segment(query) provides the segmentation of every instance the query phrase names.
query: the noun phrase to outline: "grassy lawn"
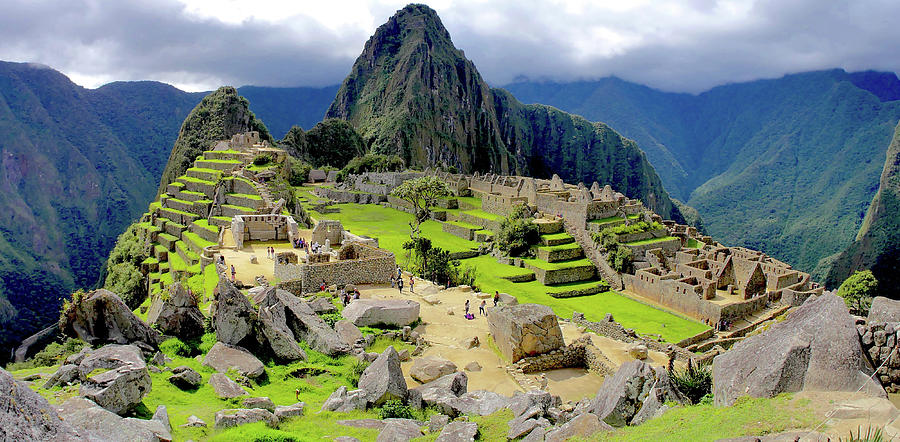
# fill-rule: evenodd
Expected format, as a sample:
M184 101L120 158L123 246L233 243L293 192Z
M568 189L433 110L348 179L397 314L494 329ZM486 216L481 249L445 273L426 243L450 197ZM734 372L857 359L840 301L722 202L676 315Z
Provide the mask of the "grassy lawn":
M454 225L457 226L468 229L480 231L482 230L482 227L462 221L447 221L446 224Z
M666 237L654 238L649 238L649 239L626 243L626 245L633 245L633 246L649 244L663 242L678 238L671 236L664 236Z
M476 196L470 196L468 197L457 197L458 203L465 203L477 208L482 208L482 202L480 198Z
M475 210L471 210L462 212L479 218L495 221L501 221L506 218L492 213L486 212L480 209Z
M577 267L593 266L593 263L587 258L555 262L552 263L534 258L524 258L523 262L532 266L547 270L554 270Z
M541 235L541 238L548 240L557 240L562 239L573 238L568 233L564 232L559 232L561 233L547 234Z
M550 251L561 250L578 249L582 247L577 243L573 242L571 243L564 244L553 246L540 246L537 248Z
M692 238L689 238L686 244L686 247L691 248L702 248L705 244L702 242Z
M617 221L622 221L623 218L617 216L607 217L608 218L597 219L588 221L589 223L598 224L604 224ZM627 215L627 219L636 219L640 216L637 214Z

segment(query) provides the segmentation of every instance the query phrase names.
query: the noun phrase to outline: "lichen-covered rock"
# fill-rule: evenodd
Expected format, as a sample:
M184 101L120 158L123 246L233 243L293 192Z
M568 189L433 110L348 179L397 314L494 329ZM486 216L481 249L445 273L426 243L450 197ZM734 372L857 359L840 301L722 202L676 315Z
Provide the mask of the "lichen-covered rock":
M77 365L71 364L63 365L47 380L43 386L43 388L48 389L58 386L63 386L73 384L80 381L81 377Z
M161 335L141 321L116 294L104 289L89 292L79 302L73 302L67 310L63 311L60 324L62 333L68 336L76 337L86 342L92 346L100 346L108 343L125 344L140 342L154 348L158 346L161 341Z
M457 416L458 412L454 405L459 397L467 392L467 375L463 372L456 372L444 376L426 384L409 390L408 393L408 402L414 409L422 409L426 407L432 407L444 413L453 416Z
M355 410L365 409L366 405L366 400L365 391L360 389L349 391L346 386L341 386L331 394L327 400L323 404L321 411L326 411L347 412Z
M215 422L214 427L218 429L228 428L258 422L264 422L270 427L276 427L279 421L273 413L267 410L258 408L252 409L224 409L215 413Z
M352 301L343 311L342 315L357 326L371 326L380 324L401 327L414 323L419 318L420 306L416 301L397 299L386 300L372 299L360 299Z
M180 389L185 390L189 390L198 388L202 382L202 376L194 370L186 366L180 366L172 370L173 375L168 378L168 381Z
M284 361L306 360L307 355L297 344L294 336L287 325L284 306L280 302L270 307L260 307L259 312L260 327L265 337L268 346L276 357Z
M835 295L828 293L809 300L789 313L784 321L774 324L761 334L749 337L714 359L713 372L715 401L717 405L731 405L739 396L771 397L780 393L804 390L823 391L855 391L862 388L870 394L883 397L885 393L882 387L868 378L872 371L863 355L854 321L848 312L843 300Z
M900 301L878 296L874 298L871 305L867 319L867 323L884 322L900 322Z
M168 287L167 291L154 296L148 312L147 321L150 325L155 325L158 330L164 334L174 336L184 340L199 337L204 333L204 317L198 306L197 299L182 285L177 282Z
M286 324L296 339L306 341L310 347L320 352L333 356L350 352L350 346L342 340L340 336L319 316L303 301L289 292L282 290L276 290L266 298L261 306L268 307L274 306L278 303L282 303L285 312Z
M242 396L248 396L249 394L246 390L223 373L213 373L210 377L208 383L214 390L217 397L224 399L229 399Z
M476 423L470 422L455 421L444 426L436 441L437 442L473 442L478 431L478 427Z
M240 347L226 344L222 342L216 342L207 354L203 361L203 365L210 367L221 373L234 369L239 373L250 378L256 378L262 375L265 371L262 362L248 351Z
M213 309L213 323L218 341L233 345L240 345L253 331L253 326L257 319L256 312L245 295L238 290L228 279L224 274L220 274Z
M422 436L421 425L419 422L406 419L385 419L386 424L377 437L376 442L406 442L418 437Z
M589 413L582 413L564 424L546 433L544 440L548 442L563 442L572 438L577 437L587 439L594 434L603 431L612 431L615 429L599 419L595 414Z
M304 402L298 402L294 404L287 406L279 406L275 407L274 415L281 421L292 417L296 417L303 416L304 412L305 404Z
M100 406L116 414L123 414L142 402L143 397L151 390L152 381L141 351L133 345L120 345L110 344L94 351L79 364L79 371L83 379L79 394L93 401Z
M443 376L453 373L457 371L457 366L451 361L437 357L425 357L416 359L413 363L409 373L412 378L424 384L428 383Z
M271 399L267 397L252 397L243 399L242 404L243 407L248 409L259 408L274 412L275 406Z
M186 423L181 425L182 428L203 428L207 427L206 422L194 415L190 415L187 419Z
M25 384L15 380L9 372L0 368L0 425L0 440L69 441L76 441L81 440L85 437L69 423L61 420L56 411L44 398L29 388Z
M616 427L640 423L635 421L639 412L643 415L652 414L667 401L682 402L686 401L671 386L664 370L655 368L639 360L632 360L622 365L618 371L610 378L606 379L591 404L591 411L607 424Z
M483 390L477 390L463 394L455 399L448 401L447 405L453 410L454 415L469 414L482 416L486 416L507 407L510 402L510 398L501 395L494 392Z
M171 432L162 421L153 419L147 420L135 418L124 418L99 406L95 403L84 398L77 397L69 399L57 408L58 415L66 422L90 435L86 440L122 440L155 442L172 440Z
M342 341L351 346L361 339L363 339L363 335L357 326L347 319L343 319L336 322L334 326L334 331L338 334Z
M499 350L511 361L515 362L524 357L546 353L564 346L562 332L555 314L550 307L537 304L520 304L509 306L503 306L492 308L488 318L489 329Z
M320 297L316 297L307 303L310 308L317 314L332 313L337 312L337 308L334 303L330 300L326 298Z
M391 399L405 400L408 393L407 385L400 366L399 356L393 346L389 346L386 350L367 367L361 376L358 384L359 388L366 392L366 400L369 405L378 406Z

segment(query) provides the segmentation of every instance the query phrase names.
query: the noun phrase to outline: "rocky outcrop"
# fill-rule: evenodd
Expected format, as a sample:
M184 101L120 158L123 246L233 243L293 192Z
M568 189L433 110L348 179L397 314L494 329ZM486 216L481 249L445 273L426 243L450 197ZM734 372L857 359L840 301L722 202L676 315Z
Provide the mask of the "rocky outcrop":
M218 341L233 345L241 345L252 334L257 318L256 312L245 295L238 290L227 278L223 272L219 277L219 281L213 306L213 323Z
M406 442L418 437L422 436L421 428L421 423L407 419L386 419L384 427L376 438L376 442Z
M213 373L210 377L208 383L213 389L217 397L224 399L229 399L244 396L248 396L249 394L246 390L223 373Z
M343 319L336 322L334 326L334 330L345 343L352 346L359 340L363 338L363 335L359 329L350 320Z
M179 283L173 283L164 293L154 296L149 309L147 319L148 323L155 326L160 332L186 340L201 336L204 332L204 317L198 307L197 298L188 292L186 288Z
M147 420L135 418L124 418L113 413L84 398L70 398L57 408L58 415L66 422L92 436L89 440L122 440L155 442L172 440L171 431L167 423L161 420L162 416L154 415L154 419Z
M62 366L44 383L43 388L48 389L58 386L64 386L76 383L81 381L81 376L77 365L71 364L67 364Z
M84 436L68 422L62 421L48 401L22 383L15 380L9 372L0 368L0 425L0 440L71 441L83 440Z
M341 386L331 394L327 400L323 404L321 411L326 411L347 412L355 410L364 410L366 407L366 392L360 389L349 391L346 386Z
M639 360L634 360L623 364L617 372L610 378L606 379L591 404L590 411L606 423L614 427L621 427L627 425L635 425L644 421L646 416L654 416L657 412L667 401L680 402L685 402L684 398L672 387L664 370L655 368Z
M274 413L275 406L272 400L268 397L252 397L250 398L245 398L242 402L242 407L249 409L258 408L265 409Z
M71 305L62 314L60 325L63 334L83 340L92 346L101 346L108 343L123 344L133 343L154 348L158 346L161 341L161 335L141 321L116 294L104 289L99 289L84 295L82 299L74 299Z
M186 366L180 366L172 370L173 375L168 378L168 381L180 389L185 390L192 390L198 388L202 382L202 376L196 371Z
M307 303L310 308L317 314L332 313L337 312L337 308L331 300L326 298L320 297L316 297Z
M230 369L234 369L240 374L252 378L256 378L264 374L265 370L261 361L245 349L220 342L216 342L207 354L203 361L203 365L210 367L221 373L227 372Z
M829 292L814 299L810 299L790 313L784 321L775 324L762 333L745 339L723 354L715 357L713 366L714 392L716 405L731 405L739 396L771 397L780 393L804 390L825 391L854 391L863 387L872 394L884 396L884 389L867 378L873 371L863 356L856 327L842 299Z
M867 319L867 323L884 322L900 322L900 301L879 296L874 298L871 305Z
M615 429L599 419L595 414L589 413L584 413L577 416L568 422L546 433L544 440L548 442L563 442L572 438L580 438L587 439L594 434L603 431L611 431Z
M453 373L457 371L457 366L451 361L437 357L424 357L415 359L409 373L412 378L424 384L428 383L443 376Z
M258 408L252 409L224 409L215 413L215 428L220 429L228 428L258 422L264 422L270 427L276 427L278 424L278 420L274 414L267 410Z
M286 324L296 339L306 341L310 347L320 352L333 356L349 352L351 347L344 342L336 332L303 301L289 292L282 290L273 290L267 295L260 307L274 307L279 303L283 306L284 312Z
M449 416L455 416L460 413L457 404L459 397L467 393L467 375L463 372L449 374L419 387L408 390L408 403L415 409L423 409L427 407L432 407Z
M405 400L408 393L407 385L400 367L399 356L393 346L389 346L386 350L367 367L361 376L358 383L359 388L364 390L367 403L372 406L378 406L391 399Z
M137 347L130 345L119 345L111 344L94 351L83 359L79 366L80 375L84 380L81 385L79 394L100 406L116 414L122 414L130 410L141 402L144 396L150 391L152 382L141 352Z
M283 304L279 302L270 307L260 307L258 315L261 329L273 354L280 360L285 361L306 360L307 356L305 352L297 345L294 335L288 327Z
M521 304L509 306L503 306L491 309L488 318L489 329L498 348L512 363L527 356L533 356L549 352L564 346L562 334L556 315L550 307L537 304Z
M476 423L470 422L455 421L444 426L436 440L436 442L473 442L478 431L478 427Z
M419 303L409 300L399 300L359 299L353 301L343 310L342 315L357 326L366 326L385 325L399 327L410 325L419 319L420 307Z
M294 404L287 406L276 406L274 412L275 416L281 421L290 418L303 416L304 412L305 404L304 402L298 402Z

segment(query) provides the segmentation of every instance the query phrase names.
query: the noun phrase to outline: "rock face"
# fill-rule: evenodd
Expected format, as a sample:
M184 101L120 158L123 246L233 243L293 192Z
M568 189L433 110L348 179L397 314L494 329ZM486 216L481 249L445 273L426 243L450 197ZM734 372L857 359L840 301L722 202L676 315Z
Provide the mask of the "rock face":
M416 388L410 389L408 393L408 404L415 409L422 409L426 407L432 407L450 416L455 416L459 413L458 398L467 393L467 375L463 372L459 372L446 375L438 379Z
M472 422L466 422L456 421L444 426L444 427L436 440L438 442L474 442L478 429L477 423Z
M315 297L312 301L308 302L309 307L317 314L330 313L337 312L337 307L328 299L320 297Z
M900 322L900 301L878 296L873 299L869 312L867 320L868 323L881 322Z
M592 435L601 431L612 431L614 428L602 421L595 415L591 413L584 413L577 416L568 422L547 433L544 440L550 442L563 442L571 438L578 437L587 439Z
M193 296L179 283L175 283L168 288L167 296L158 295L154 297L149 310L147 320L149 324L154 325L164 334L174 336L184 340L199 337L204 333L204 317L198 307L197 299Z
M0 424L0 440L47 440L73 441L82 440L83 436L72 427L70 423L62 421L48 401L22 383L15 380L9 372L0 368Z
M144 396L150 391L152 382L141 352L137 347L130 345L120 345L110 344L95 351L83 359L79 367L79 371L83 379L79 394L93 401L98 405L116 414L122 414L128 411L141 402ZM96 373L99 368L106 371Z
M238 290L224 275L220 274L219 281L216 292L214 307L213 322L218 340L227 344L236 345L241 345L247 337L251 335L254 324L257 320L257 314L245 295Z
M351 302L343 311L343 316L357 326L370 326L382 324L392 326L401 327L409 325L416 321L419 317L420 307L419 303L409 300L391 300L359 299Z
M378 436L375 442L405 442L421 436L422 434L419 423L408 419L388 419Z
M684 398L673 389L668 380L668 375L664 370L655 368L639 360L634 360L623 364L614 376L605 380L590 406L590 411L607 424L616 427L640 423L648 416L652 417L667 401L684 402Z
M360 389L348 391L346 386L341 386L331 394L327 400L323 404L321 411L328 411L347 412L359 409L365 409L366 405L366 400L365 391Z
M336 322L334 326L334 330L345 343L349 345L355 344L358 340L363 338L363 334L361 332L350 320L343 319Z
M299 417L304 415L305 402L299 402L292 405L286 406L279 406L275 407L274 415L281 421L288 418L295 417Z
M739 396L771 397L779 393L804 390L825 391L854 391L861 387L871 387L870 391L881 396L885 394L883 388L867 380L872 371L863 355L854 321L848 312L843 300L835 295L827 293L814 299L810 299L790 313L784 321L772 325L767 331L744 340L725 353L715 357L713 369L715 401L717 405L731 405Z
M562 334L556 316L550 307L536 304L520 304L516 305L492 308L488 318L489 329L498 348L511 362L515 362L524 357L542 354L560 348L564 346Z
M389 400L394 399L405 400L408 393L406 382L400 366L399 356L393 346L389 346L378 358L367 367L361 376L358 385L360 389L365 390L367 404L377 406Z
M43 388L48 389L58 386L63 386L79 382L81 379L80 373L77 365L71 364L67 364L62 366L44 383Z
M166 422L159 420L159 415L149 420L134 418L124 418L101 407L87 399L77 397L69 399L57 408L60 417L73 426L93 436L87 440L119 440L155 442L173 440Z
M248 396L249 393L223 373L213 373L210 377L208 383L214 390L217 397L224 399L229 399L242 396Z
M287 325L284 306L279 302L270 307L260 307L259 312L260 327L268 343L268 345L276 357L284 361L306 360L307 356L303 350L297 344L294 336Z
M215 413L215 422L214 426L218 429L227 428L243 425L256 422L264 422L270 427L274 427L278 425L278 420L273 413L267 410L258 408L252 409L227 409L221 410Z
M451 361L442 358L434 357L423 357L415 360L410 370L410 376L414 379L424 384L428 383L443 376L453 373L457 371L457 366Z
M246 350L240 347L229 345L222 342L216 342L207 354L203 361L203 365L210 367L221 373L223 373L233 368L239 373L250 378L256 378L260 376L264 373L264 367L261 361Z
M180 389L185 390L189 390L198 388L202 382L202 376L194 370L185 366L180 366L172 370L173 375L168 378L168 381Z
M344 342L338 334L302 300L289 292L282 290L276 290L269 292L260 307L275 307L279 302L284 310L285 321L288 328L297 340L305 340L314 350L333 356L349 352L351 347Z
M75 302L68 310L64 311L60 324L62 333L69 336L76 337L96 347L109 343L123 344L136 343L143 343L155 348L161 341L161 335L141 321L116 294L104 289L99 289L86 294L80 302Z

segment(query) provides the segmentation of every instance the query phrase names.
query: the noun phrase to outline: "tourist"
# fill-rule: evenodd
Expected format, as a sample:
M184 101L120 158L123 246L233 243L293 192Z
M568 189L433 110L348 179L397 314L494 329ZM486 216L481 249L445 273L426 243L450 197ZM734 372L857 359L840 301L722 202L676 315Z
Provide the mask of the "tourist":
M413 293L414 293L414 278L411 274L410 279L410 292Z
M236 270L234 266L235 265L231 265L230 269L232 278L232 281L234 281L236 276Z
M547 389L548 383L548 379L546 375L546 373L542 373L540 377L540 389L544 391L548 390Z
M487 316L485 309L486 305L486 300L483 300L480 306L479 307L479 314L485 316Z
M326 288L326 286L324 282L320 284L320 292L324 292Z
M397 286L400 293L402 293L403 286L403 282L402 278L398 278L397 282Z
M402 276L402 271L400 267L398 265L397 270L397 276L399 280Z
M470 307L470 301L467 299L465 303L465 316L467 316L468 318Z
M395 278L392 273L390 280L391 288L394 288L395 286Z
M360 293L358 289L354 289L354 294L353 299L357 300L360 299L361 294Z
M500 299L499 292L495 290L495 294L493 298L493 303L494 307L497 307Z

